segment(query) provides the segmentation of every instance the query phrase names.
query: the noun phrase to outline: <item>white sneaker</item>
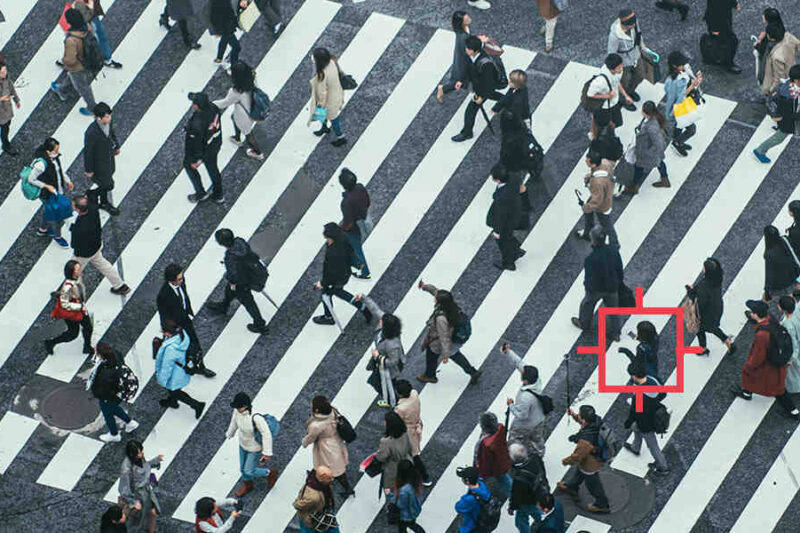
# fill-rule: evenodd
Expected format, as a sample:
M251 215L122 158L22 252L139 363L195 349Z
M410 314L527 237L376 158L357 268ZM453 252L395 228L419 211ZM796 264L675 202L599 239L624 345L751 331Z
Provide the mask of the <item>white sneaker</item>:
M121 442L121 436L119 433L116 435L112 435L109 433L107 433L102 435L98 438L104 442L108 443L117 442Z
M487 10L492 6L489 2L485 0L468 0L468 5L474 8L481 10Z
M139 423L136 421L132 419L130 422L126 423L124 429L126 433L130 433L134 431L139 427Z

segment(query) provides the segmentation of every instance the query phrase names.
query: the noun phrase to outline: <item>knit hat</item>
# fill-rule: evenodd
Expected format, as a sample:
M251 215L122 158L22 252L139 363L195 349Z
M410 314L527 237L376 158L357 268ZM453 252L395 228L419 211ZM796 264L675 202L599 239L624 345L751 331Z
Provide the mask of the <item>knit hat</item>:
M247 394L243 392L238 392L235 396L233 400L230 405L232 408L237 409L244 407L251 408L251 399Z

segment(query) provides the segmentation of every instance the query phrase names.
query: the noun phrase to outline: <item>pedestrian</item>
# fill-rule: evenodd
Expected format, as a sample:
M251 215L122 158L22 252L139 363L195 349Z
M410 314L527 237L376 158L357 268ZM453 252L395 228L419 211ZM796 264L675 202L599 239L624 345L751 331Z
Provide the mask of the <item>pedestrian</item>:
M344 92L339 77L340 73L336 59L326 48L318 47L313 50L311 57L315 74L310 80L311 92L309 124L313 121L319 121L322 127L313 133L319 137L333 130L335 137L331 144L336 147L344 146L347 141L342 129L340 116L341 110L344 105ZM331 121L331 128L326 124Z
M189 336L182 331L176 323L171 320L167 320L161 324L164 340L157 353L155 364L155 373L158 383L167 390L168 394L166 398L160 399L159 404L163 407L178 408L179 401L193 409L197 420L201 417L206 404L193 398L182 389L189 385L191 377L186 371L187 356L186 352L190 343Z
M191 0L167 0L165 4L165 8L159 19L159 24L163 26L168 30L170 29L169 19L171 18L177 21L182 37L183 42L186 47L191 50L198 50L201 46L191 34L188 25L188 19L194 16L194 12Z
M501 136L500 164L510 173L515 175L529 172L529 136L529 130L519 115L509 109L504 109L500 114Z
M605 100L600 107L592 112L592 124L590 134L591 139L597 139L601 128L608 126L613 129L623 126L623 119L621 111L622 106L632 105L633 101L621 83L624 68L622 57L616 53L612 53L606 56L604 63L596 74L592 77L585 96L598 100ZM619 102L621 96L624 103Z
M545 473L545 469L540 456L534 453L529 454L524 445L518 442L511 442L508 447L509 454L512 467L510 473L512 480L511 492L508 509L509 514L515 514L515 525L520 533L529 533L531 529L530 518L534 520L535 525L541 522L540 514L537 508L538 497L544 493L549 494L549 486Z
M439 103L443 103L444 95L456 90L466 89L469 84L469 66L471 61L466 52L466 40L470 33L469 27L472 22L471 17L464 11L458 10L453 13L451 23L452 29L455 34L455 41L452 65L450 71L450 80L446 83L437 86L436 98Z
M648 465L653 473L657 475L664 475L670 472L665 458L659 446L655 432L655 413L666 396L665 392L646 392L642 394L643 400L643 408L641 412L637 412L636 401L631 401L628 416L624 424L625 430L633 428L633 434L634 438L632 443L625 442L623 447L635 455L639 457L643 439L655 461ZM649 373L640 361L633 361L628 366L627 370L630 377L630 383L635 386L658 386L662 385L656 376Z
M313 444L312 452L314 469L324 466L329 467L335 480L342 486L345 492L344 499L356 495L347 478L346 469L349 462L347 446L337 431L337 416L327 397L318 394L311 400L311 417L305 421L306 433L302 440L303 449Z
M468 318L461 310L455 301L451 292L420 281L418 287L434 296L434 309L427 321L425 331L420 349L426 353L426 365L424 373L418 374L417 380L427 383L437 383L436 372L440 356L443 364L447 364L450 358L470 376L470 384L476 385L483 371L475 369L461 352L463 343L456 333L468 326Z
M677 11L680 16L680 20L683 21L687 18L689 10L689 6L683 2L679 0L659 0L655 2L655 7L670 12Z
M769 346L777 340L776 321L769 313L768 304L761 300L747 300L746 305L750 312L748 317L755 321L755 336L742 371L741 386L734 386L730 389L735 395L745 400L751 400L754 394L770 397L774 397L791 418L800 419L800 412L787 392L785 384L787 371L785 366L776 366L769 362L767 354L770 349L777 350L778 346Z
M239 447L239 467L243 485L236 491L235 496L240 499L254 489L254 478L267 477L268 488L272 488L277 480L278 470L266 468L260 465L271 460L273 453L273 438L266 420L262 415L253 412L251 399L245 392L239 392L235 396L230 405L233 410L230 422L226 432L226 438L231 438L238 435Z
M611 218L613 209L614 183L613 179L614 165L613 161L602 158L601 153L591 150L587 154L585 161L590 172L584 176L584 183L590 192L590 198L582 204L584 223L584 229L576 231L575 235L578 239L589 240L591 231L595 224L595 217L598 224L603 230L604 234L608 236L610 245L619 248L619 241Z
M786 236L792 249L797 256L800 257L800 200L792 200L788 206L788 213L792 219L792 225L788 228L786 228ZM793 295L796 300L800 300L800 283L796 282Z
M344 190L340 207L342 214L342 220L339 225L344 232L346 238L352 249L352 266L359 271L353 275L359 279L371 279L370 271L363 250L363 242L367 236L367 221L370 204L369 194L363 184L357 183L357 177L352 171L345 167L340 171L339 182Z
M647 49L644 43L636 12L630 6L619 10L618 17L612 24L608 35L607 54L618 54L623 60L623 72L620 84L634 102L638 102L641 98L636 90L644 78L645 63L642 59L642 55ZM629 111L636 111L634 103L627 103L622 105Z
M239 503L235 498L226 498L218 504L217 501L210 497L203 497L196 502L195 509L195 533L225 533L232 529L236 519L240 517L242 513L241 508L237 508ZM222 509L230 513L228 520L224 520L222 516Z
M798 125L800 121L800 64L796 64L789 69L788 78L779 85L773 98L774 106L769 110L770 117L777 125L777 130L753 151L756 158L763 163L770 163L771 159L765 154L772 148L782 143L787 137L800 132Z
M800 40L792 34L777 25L767 25L766 31L767 47L769 51L764 56L764 77L760 87L761 93L767 96L774 93L784 79L788 78L790 68L796 63L795 59L800 47Z
M556 500L550 492L539 494L537 502L537 506L540 517L540 522L536 529L532 529L530 533L565 533L566 529L564 517L563 507L560 502Z
M701 355L707 355L711 352L707 349L706 338L706 333L711 333L726 345L727 349L726 356L734 353L736 349L731 337L723 332L720 327L720 323L723 312L723 303L721 286L723 278L723 270L719 261L714 258L709 258L704 261L702 270L703 276L696 285L686 287L688 297L696 300L700 321L700 325L697 336L699 346L703 348Z
M186 290L185 273L183 267L175 263L171 263L164 270L164 282L157 296L156 303L161 325L169 320L177 324L188 337L190 342L187 352L191 370L195 373L199 373L209 378L215 377L216 373L205 367L203 360L203 351L193 324L194 313L188 291Z
M420 496L422 487L421 476L411 461L404 459L398 465L395 487L392 492L387 495L387 500L391 496L399 510L398 533L407 533L409 528L415 533L425 533L425 529L415 522L422 510Z
M282 21L281 12L281 0L256 0L260 11L265 17L267 25L276 36L280 33L284 26Z
M512 479L509 473L511 465L507 443L507 429L503 424L498 422L496 415L490 412L483 412L479 418L479 425L481 429L481 434L475 446L473 466L477 468L480 476L485 482L491 493L505 500L510 496L512 485Z
M84 20L90 27L97 40L104 59L104 66L116 69L122 68L122 64L112 59L112 52L101 18L105 16L104 10L101 5L101 0L75 0L73 7L80 12Z
M792 340L792 358L787 366L785 383L787 393L792 394L800 393L800 315L795 313L796 305L795 298L785 295L779 299L779 308L783 314L780 323L788 332Z
M335 516L335 504L333 492L330 485L334 479L330 468L326 466L321 466L313 470L308 471L305 482L293 504L300 521L300 533L339 533L339 528Z
M332 325L337 324L332 313L333 302L331 297L335 296L349 303L362 313L367 323L371 322L372 314L364 303L356 300L354 296L343 288L351 275L350 267L351 263L352 249L339 225L333 222L324 225L323 234L326 242L322 276L320 280L315 284L315 289L321 291L321 298L323 306L323 315L313 317L313 322L320 325Z
M494 105L491 109L492 113L500 113L505 110L512 112L524 125L526 129L530 130L532 126L531 120L531 113L527 85L527 75L524 70L514 69L509 74L509 89Z
M578 317L572 317L571 321L573 325L585 331L590 331L595 306L602 298L604 307L617 307L619 303L619 289L623 282L623 269L621 257L617 248L605 244L605 234L602 228L596 226L590 233L592 245L592 251L584 261L584 281L585 295L581 303ZM615 342L619 342L619 337L621 326L617 317L609 314L606 318L607 333Z
M531 365L523 365L521 373L521 386L517 393L515 398L507 398L506 403L513 420L510 425L509 442L518 442L524 445L529 454L537 454L543 458L545 450L544 425L546 418L540 398L542 394L542 384L539 378L538 369ZM505 344L501 349L502 353L511 354L512 357L519 357Z
M518 227L522 211L522 205L518 180L511 177L509 172L501 162L492 167L491 176L496 185L493 195L493 200L486 217L486 224L492 228L492 236L497 242L501 257L499 262L494 262L494 266L499 269L512 271L516 270L515 262L525 255L525 251L520 248L520 244L513 232ZM510 112L504 112L504 116L508 116Z
M81 276L82 272L82 267L80 262L74 259L66 262L64 269L64 279L58 291L58 299L56 307L60 307L67 329L60 335L52 339L48 339L44 341L45 350L48 355L53 355L55 346L62 343L70 342L78 337L79 329L83 332L83 353L89 355L95 353L91 343L93 328L92 319L85 304L86 292ZM59 317L54 310L51 316Z
M82 268L91 263L102 275L108 279L111 285L110 290L113 294L123 296L128 294L131 289L122 279L118 271L102 254L102 229L98 209L93 202L90 202L88 196L83 195L73 198L73 205L77 213L77 217L70 227L71 235L71 245L73 249L73 259L79 262Z
M193 93L189 92L188 97L191 102L193 112L185 128L185 145L184 168L195 190L187 199L192 203L197 203L209 199L218 204L224 203L221 173L218 166L217 158L221 146L222 130L220 111L210 100L204 92ZM212 188L210 192L205 190L198 168L204 164L211 180Z
M374 346L367 369L372 371L368 382L380 396L377 405L382 408L394 408L397 402L396 397L396 385L405 364L404 359L404 351L400 337L402 329L401 321L398 317L390 313L386 313L368 296L360 294L355 296L355 300L363 302L372 315L380 317L374 336Z
M702 72L698 72L696 77L688 63L689 58L679 51L673 51L668 56L668 74L664 83L666 116L672 126L672 146L680 156L686 157L692 147L685 142L696 134L696 124L691 124L684 128L678 128L673 109L675 105L682 103L685 98L697 90L704 80Z
M110 506L104 513L101 518L100 533L127 533L126 518L127 518L121 506L115 504Z
M120 372L121 362L110 345L104 342L99 342L97 346L96 355L100 362L93 374L90 384L90 390L93 396L97 399L107 427L108 432L98 437L105 442L121 442L121 435L118 431L118 425L115 418L119 418L123 421L122 428L127 433L131 433L139 427L139 423L131 418L120 405L121 401L118 395L120 391Z
M206 307L213 312L223 314L227 313L230 304L235 297L243 305L253 321L246 328L253 333L264 334L268 333L268 327L253 297L250 272L252 264L260 260L245 240L239 237L235 237L233 232L227 228L221 228L215 232L215 239L218 244L226 249L224 258L225 270L225 290L223 300L211 302Z
M74 186L69 177L62 167L59 141L49 136L34 152L34 159L31 165L31 172L28 177L28 182L41 189L39 198L44 207L53 196L62 195L73 190ZM46 209L42 209L42 221L37 230L37 236L51 237L56 244L63 248L69 248L69 243L62 237L61 230L66 219L59 216L54 217L54 213ZM71 209L70 214L67 218L71 218Z
M741 10L739 0L708 0L704 16L708 33L715 37L716 45L719 49L721 65L734 74L741 74L741 68L736 64L734 59L738 45L738 40L733 29L733 10Z
M603 463L596 455L599 451L599 436L601 421L592 406L582 404L577 414L568 407L568 414L579 423L580 429L577 433L569 437L570 442L574 442L576 446L572 454L562 459L562 465L570 465L569 469L562 480L557 483L558 488L570 495L573 499L578 500L578 491L580 484L585 482L587 488L594 499L593 503L588 504L587 509L592 512L599 513L610 513L609 502L598 473L602 469Z
M660 176L660 181L653 183L653 187L662 188L667 188L671 187L665 162L665 151L669 141L669 135L667 131L668 124L665 116L653 101L647 100L642 107L643 119L636 128L635 146L634 151L635 156L633 182L622 191L622 195L634 195L638 193L641 186L653 168L657 168Z
M14 81L9 77L8 68L5 62L0 61L0 139L2 142L2 152L14 157L20 153L12 146L9 139L10 127L14 113L13 109L15 105L19 109L21 105L21 101L14 86Z
M135 440L131 440L126 443L125 450L126 456L121 465L118 488L119 496L119 502L128 517L129 531L154 533L156 526L156 516L162 514L158 493L157 484L152 482L155 477L152 469L159 469L164 459L164 455L158 455L155 459L145 460L142 442Z
M450 139L455 142L463 142L473 137L473 128L478 111L483 108L483 103L487 100L499 100L503 95L497 91L498 83L498 71L493 61L483 49L483 43L480 38L470 35L465 40L466 45L465 50L470 59L468 66L468 74L473 93L465 111L464 124L460 132ZM455 89L460 89L462 85L460 81L455 84Z
M421 450L421 440L423 425L421 418L421 404L418 391L413 389L411 383L404 379L398 379L396 385L396 390L398 397L398 401L394 411L399 415L406 425L407 433L411 442L414 466L421 476L423 485L427 487L431 486L432 482L429 478L427 470L420 456Z
M412 445L407 432L406 425L401 417L393 411L388 411L384 417L384 435L380 440L378 449L375 453L375 459L382 464L382 472L381 476L384 493L388 495L395 487L398 464L403 460L413 461Z
M553 47L555 29L558 17L567 6L567 0L537 0L539 16L543 19L545 23L540 29L539 33L545 37L545 51L548 52L552 51Z
M477 468L470 466L457 468L456 473L463 483L467 488L467 492L459 500L455 505L455 510L461 517L462 522L458 533L479 533L478 520L480 515L481 505L481 501L487 504L491 497L491 493L482 479L480 479Z
M639 343L637 346L635 355L629 348L622 347L618 348L618 353L625 354L632 364L642 366L647 375L658 379L658 356L659 340L657 331L652 322L646 320L638 322L636 329L637 330L635 338Z
M777 41L769 39L767 35L767 28L773 28L779 33L785 33L786 29L783 23L782 18L778 10L772 7L766 7L762 14L762 21L764 25L764 30L758 35L757 40L753 43L753 47L758 55L758 65L757 78L759 85L763 84L765 76L766 64L766 59L772 49L777 43Z
M233 7L234 2L243 8L247 6L247 0L241 0L237 3L236 0L210 0L209 20L210 24L210 33L220 38L216 57L213 62L227 70L233 64L237 62L241 50L241 46L235 34L238 24L238 19ZM229 61L224 60L224 54L229 44L231 49L229 56Z
M795 285L795 281L800 275L800 268L794 259L790 245L787 241L783 239L775 226L767 225L764 229L765 250L764 254L765 266L765 278L763 300L768 303L773 297L792 293Z
M120 154L120 145L115 134L112 122L112 110L106 103L100 102L92 108L95 120L87 129L84 136L84 167L87 177L98 187L87 190L86 195L99 207L113 216L119 215L119 209L113 206L108 196L109 192L114 188L115 157Z
M216 100L212 102L221 112L229 107L234 106L232 117L234 133L230 138L233 143L240 147L247 145L246 155L260 161L264 159L264 155L255 138L254 131L257 122L251 118L250 114L253 104L253 93L256 89L255 82L255 70L240 60L231 67L231 77L232 85L225 98ZM240 139L244 134L244 140Z
M92 116L92 110L96 104L91 86L92 81L94 77L94 73L84 67L84 40L89 33L86 23L78 10L71 8L65 12L65 19L70 28L64 41L64 55L61 62L67 75L67 80L84 100L85 106L78 109L83 116ZM60 84L56 81L52 81L50 86L51 90L55 92L61 101L66 101L67 97L65 93L66 83Z

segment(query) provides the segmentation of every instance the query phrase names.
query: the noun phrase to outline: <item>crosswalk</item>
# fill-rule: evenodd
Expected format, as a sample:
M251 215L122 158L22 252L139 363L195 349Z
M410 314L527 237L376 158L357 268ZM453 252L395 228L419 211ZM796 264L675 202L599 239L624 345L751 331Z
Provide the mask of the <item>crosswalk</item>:
M475 388L455 365L441 365L438 384L421 387L424 459L436 483L426 493L419 523L429 531L448 531L456 517L452 506L463 492L455 467L471 463L478 431L477 415L487 409L501 415L519 386L519 375L497 358L497 345L509 338L528 364L536 365L549 393L565 408L564 354L591 342L569 323L583 296L582 260L589 250L568 236L580 221L573 190L584 185L587 118L578 107L580 88L596 68L569 61L553 79L530 75L534 131L547 154L542 182L534 185L534 224L521 245L528 253L513 272L498 272L489 265L497 253L484 221L494 187L487 177L499 143L479 116L473 139L457 144L449 139L461 129L468 94L453 93L444 107L432 102L432 91L450 69L454 34L325 0L306 0L292 15L277 41L251 31L241 40L261 87L274 99L273 114L264 126L268 140L263 164L244 159L227 140L218 156L224 177L241 185L226 187L225 207L195 206L185 201L191 187L178 162L166 155L190 108L185 93L206 87L218 98L228 79L211 61L217 41L206 32L200 38L201 50L186 54L163 84L153 87L153 102L137 113L115 114L115 124L127 123L113 194L132 230L112 258L134 292L125 299L111 294L107 279L90 284L87 306L94 314L96 340L125 327L127 361L142 383L130 411L143 423L135 434L149 452L166 456L159 474L170 501L161 520L193 522L196 499L229 495L239 480L236 440L221 440L231 399L246 377L256 412L269 412L283 421L273 463L282 472L274 488L247 496L243 531L284 530L294 517L292 503L311 464L311 451L300 447L310 396L325 392L356 427L360 438L350 446L350 475L357 497L343 502L337 514L345 532L384 531L378 479L357 475L357 464L378 446L383 416L365 379L371 331L348 305L336 306L345 333L311 323L319 303L308 288L318 272L322 225L339 219L339 169L350 168L371 191L376 227L364 246L373 279L349 283L352 292L369 294L402 319L409 380L423 364L417 343L431 308L430 296L415 288L420 279L453 290L472 318L473 334L463 352L485 375ZM760 295L763 266L760 228L769 223L787 227L786 203L800 196L797 174L775 200L761 201L797 142L789 139L772 151L773 164L758 163L750 152L771 132L768 118L751 130L729 120L737 103L710 95L688 158L667 151L671 189L644 188L636 198L613 205L627 279L643 281L647 306L676 306L706 257L720 252L728 284L722 330L743 338L735 361L742 362L750 336L740 309L744 300ZM710 338L710 358L685 357L685 392L669 396L673 425L664 443L674 471L658 491L656 511L637 526L642 531L688 531L706 519L714 498L724 498L725 480L742 460L755 457L772 465L745 507L731 512L723 529L767 532L792 522L800 473L800 435L794 423L768 437L783 449L776 456L756 436L773 404L769 399L726 400L720 419L710 420L695 457L677 457L684 441L697 439L682 422L704 410L703 393L722 370L724 346ZM217 372L215 379L196 378L185 390L209 406L199 421L188 408L142 413L160 393L152 378L151 338L159 331L154 299L167 249L192 250L180 256L195 311L209 301L224 272L214 230L225 226L246 239L257 235L294 193L303 207L271 259L267 288L278 309L255 297L272 331L262 338L244 332L249 316L239 307L204 345L206 365ZM17 280L0 311L0 371L24 367L27 378L67 383L85 380L86 361L77 342L58 346L55 355L47 358L29 333L48 305L50 291L59 281L66 254L52 244L20 268L9 258L40 206L23 198L17 185L0 200L0 269ZM343 115L350 145L336 153L309 132L307 99L308 54L317 45L336 50L342 69L360 81L357 90L346 92ZM89 478L108 502L117 501L117 471L99 472L96 465L123 458L87 431L60 436L59 448L40 461L44 468L18 480L69 492ZM133 81L161 58L166 34L155 23L164 5L152 1L138 12L113 54L125 67L102 75L93 85L96 99L113 105L130 98ZM19 88L24 107L17 111L10 134L25 133L58 71L52 60L60 55L63 31L56 25L18 76L33 82ZM42 423L12 410L0 417L0 474L7 474ZM572 450L567 437L574 429L558 409L550 415L544 459L551 485L566 471L559 461ZM82 177L79 135L88 123L75 102L54 131L76 182ZM571 392L603 413L621 411L625 399L597 392L596 365L584 360ZM143 214L127 218L155 160L169 169L169 181ZM26 16L36 16L37 7L20 1L5 7L0 45L5 45ZM506 45L505 68L537 72L537 55L531 51ZM648 453L635 457L622 451L612 468L640 478L647 474ZM624 383L626 365L614 359L618 347L634 344L626 337L608 348L607 383ZM624 145L631 143L640 114L624 111L625 125L617 131ZM602 516L575 519L583 530L606 531ZM645 83L638 89L644 100L660 100L664 87ZM662 372L674 383L674 361L662 352ZM660 332L671 331L668 316L650 318ZM311 198L303 200L298 190L305 180L313 181ZM514 531L513 518L503 513L501 531ZM705 201L698 202L693 191L706 182ZM196 326L201 332L207 319L200 312Z

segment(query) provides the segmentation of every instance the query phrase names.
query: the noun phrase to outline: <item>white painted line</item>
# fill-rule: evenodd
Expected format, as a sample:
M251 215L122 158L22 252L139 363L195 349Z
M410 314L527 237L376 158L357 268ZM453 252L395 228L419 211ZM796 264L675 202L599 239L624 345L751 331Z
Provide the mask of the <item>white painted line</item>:
M430 96L430 87L440 79L447 67L446 43L448 36L446 32L438 31L412 65L341 165L354 170L362 183L366 184L416 115L414 111L421 108ZM305 265L312 262L321 245L319 237L321 225L337 217L340 194L337 170L269 265L271 274L270 293L281 305L305 270ZM338 329L314 327L316 331L311 336L308 323L284 355L255 399L254 404L268 404L270 413L281 419L297 392L297 384L304 382L327 352L326 343L332 344L339 335ZM227 458L221 456L227 452L223 449L219 450L175 513L176 519L191 520L193 495L205 491L208 486L233 486L239 476L238 472L217 467L215 460L219 456L222 466ZM371 269L375 279L379 278L384 264L370 258ZM351 317L340 305L336 310L343 324ZM377 239L369 239L364 251L372 258L369 245ZM385 224L378 224L372 234L378 233ZM430 183L431 191L438 189L436 183ZM413 207L405 214L414 217ZM386 128L385 124L392 124L393 128ZM274 310L270 309L270 319L274 314ZM402 200L396 199L393 206ZM428 207L420 206L423 212ZM229 474L224 477L223 470Z
M645 186L640 194L628 205L615 224L622 247L620 251L624 262L628 261L635 253L707 148L736 104L709 97L707 105L712 106L713 113L709 113L709 118L713 117L714 122L705 124L707 130L700 129L692 142L696 148L688 158L679 158L668 151L667 163L673 188L657 191ZM582 273L577 279L525 356L526 362L535 364L539 368L540 379L547 381L561 363L561 357L553 354L564 354L576 340L579 334L569 322L569 317L575 314L579 303L583 296ZM473 446L480 434L477 425L426 500L419 522L425 527L442 528L446 529L454 516L454 512L444 516L434 510L442 508L459 495L460 488L459 481L455 475L455 467L472 463ZM518 373L514 372L488 410L502 414L506 409L505 401L507 397L514 397L520 385ZM563 186L536 227L543 223L549 212L553 217L575 207L564 202L575 202L567 196L572 193L570 187ZM528 240L541 252L543 261L549 261L559 248L559 242L541 246L529 236ZM541 229L557 227L558 222L550 222ZM533 353L548 354L533 361ZM569 229L556 229L563 236ZM647 91L654 91L653 86L647 85ZM552 470L548 470L549 479L553 478ZM539 239L549 238L540 234ZM490 332L496 336L498 330ZM547 264L540 267L543 271ZM550 209L560 209L554 212Z
M567 533L607 533L611 530L611 525L577 514L570 524L569 528L567 529Z
M59 450L39 477L37 483L67 491L71 491L75 486L104 444L101 440L94 439L75 433L70 433L63 443Z
M23 1L18 1L4 2L1 8L5 21L0 26L0 50L4 47L12 37L22 23L37 3L32 0L27 2Z
M7 411L0 422L0 474L4 474L13 461L16 456L22 449L34 431L38 427L39 422L33 419L23 416L11 411Z

